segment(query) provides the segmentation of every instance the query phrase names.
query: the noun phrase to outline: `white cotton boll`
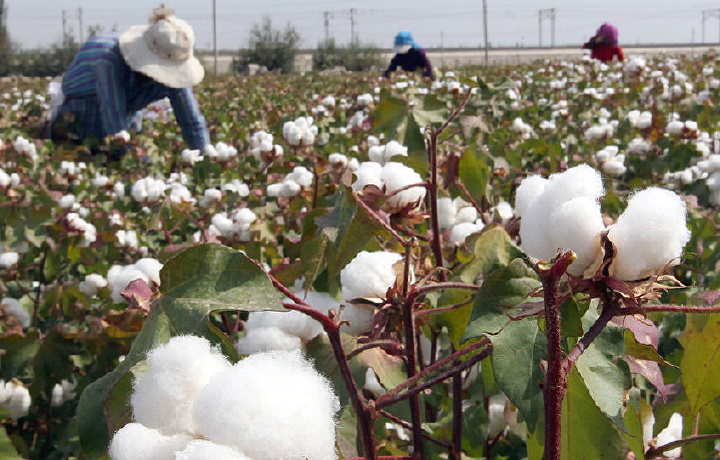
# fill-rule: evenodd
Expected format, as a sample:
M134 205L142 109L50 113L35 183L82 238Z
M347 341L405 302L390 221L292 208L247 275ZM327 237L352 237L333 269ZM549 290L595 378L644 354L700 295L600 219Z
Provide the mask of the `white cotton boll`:
M280 196L287 197L292 197L296 196L301 193L302 189L301 185L296 182L292 180L286 180L282 183L282 187L280 192Z
M457 224L452 227L450 236L449 241L453 244L463 244L468 236L483 229L472 222L462 222Z
M66 195L62 196L58 204L59 208L64 210L69 209L75 204L75 196L71 194Z
M135 268L143 272L154 285L159 286L160 284L160 277L159 273L163 266L164 265L154 258L140 258L134 265Z
M533 175L524 179L518 187L516 191L515 208L518 215L522 217L532 202L543 192L548 180L538 175Z
M472 206L463 206L457 210L455 217L455 223L475 222L477 220L478 216L477 210Z
M505 408L507 399L504 394L497 394L490 397L488 403L488 417L489 421L488 434L488 438L493 439L503 432L508 425L505 415Z
M347 300L364 297L374 297L385 298L387 290L395 284L397 276L393 265L402 259L402 255L393 252L381 251L372 252L362 251L349 263L341 271L340 276L342 288L341 293L343 299Z
M193 336L177 336L172 338L165 344L150 351L147 357L148 371L136 378L130 401L133 409L134 420L148 427L157 429L165 435L180 433L197 434L197 428L192 417L192 408L198 394L214 376L231 366L226 358L204 338Z
M604 190L601 174L587 164L583 164L568 169L561 173L552 174L549 179L543 192L543 196L547 201L549 208L554 208L563 202L574 198L583 196L597 199L604 195Z
M454 225L455 221L455 208L452 199L448 197L443 197L437 199L438 212L438 216L439 224L441 229L449 229Z
M390 162L384 165L380 177L384 184L386 191L386 195L390 195L396 191L410 185L423 183L422 177L411 168L400 163ZM409 205L419 206L426 195L426 188L422 186L417 186L406 189L389 197L386 201L392 209L399 210Z
M246 327L249 331L262 328L275 327L280 329L287 333L300 338L308 342L323 331L321 324L307 315L297 311L288 311L286 312L276 311L251 312L246 323Z
M615 177L623 175L627 170L627 169L621 160L620 162L618 156L610 161L608 161L602 164L602 169L605 173Z
M193 165L198 162L203 160L204 157L201 155L201 151L198 149L184 149L181 153L181 159L183 164L189 165Z
M331 95L329 95L322 99L322 104L327 107L335 107L336 103L335 98Z
M197 439L189 442L184 449L175 453L175 460L253 460L231 447L202 439Z
M123 183L121 182L116 182L113 186L113 191L116 197L120 198L120 199L124 198L125 194L125 187Z
M371 367L368 367L366 371L365 378L365 383L363 387L364 390L368 391L376 397L382 396L388 391L381 385L375 372Z
M172 184L170 188L170 201L175 204L188 203L194 203L195 199L192 195L189 189L185 186L181 184Z
M367 138L367 142L368 146L373 147L371 146L376 146L380 144L380 139L377 137L373 135L369 135Z
M581 276L595 259L600 249L600 232L605 228L599 203L593 198L587 197L578 197L563 203L551 213L548 219L552 227L548 232L549 242L549 247L554 249L573 250L578 258L569 266L567 272L575 276Z
M331 166L335 168L343 168L347 167L348 162L348 158L344 155L340 153L333 153L328 156L328 161Z
M108 283L106 279L102 275L98 274L90 274L86 275L85 279L79 283L79 288L81 292L90 297L95 297L100 289L107 287Z
M28 311L23 308L18 300L14 298L6 297L0 301L0 304L4 310L6 315L12 315L16 317L19 324L25 329L29 328L31 321L31 317Z
M655 422L654 414L652 408L649 404L640 404L640 416L642 427L642 432L643 444L645 451L649 447L649 443L653 436L653 430Z
M232 192L237 194L242 197L247 197L249 194L249 189L248 185L244 183L237 179L234 179L228 183L224 184L221 189L226 192Z
M20 257L17 252L5 252L0 255L0 267L7 269L9 269L17 265L19 261Z
M380 145L374 145L369 147L368 152L368 156L370 161L381 164L384 164L385 160L384 153L384 147Z
M242 208L237 210L233 214L233 219L240 224L245 226L249 226L251 224L255 221L257 217L255 213L249 208Z
M4 405L9 414L11 419L15 421L27 415L28 413L31 402L31 397L28 389L21 384L12 382L9 399L7 401Z
M265 352L274 351L287 351L300 350L303 346L301 338L286 331L278 327L270 326L266 327L249 327L244 337L239 338L235 345L236 352L241 355L248 355Z
M207 208L212 206L222 201L222 192L215 188L209 188L204 191L203 197L198 204L203 208Z
M348 324L342 324L340 329L350 335L359 335L370 331L373 327L375 308L370 305L357 305L349 303L346 303L339 318Z
M683 418L681 414L676 412L671 417L666 428L665 428L659 432L656 438L656 445L661 446L682 439L683 422ZM682 448L678 447L664 453L663 456L666 458L680 458Z
M668 123L668 124L666 128L666 132L671 135L680 135L682 132L685 125L682 121L677 120L673 120Z
M339 402L326 378L315 371L310 362L304 359L299 352L275 352L251 355L214 377L197 397L193 411L195 420L203 436L208 440L235 447L254 460L274 460L280 458L305 458L309 460L330 460L337 459L335 448L335 414L339 409Z
M64 401L63 396L63 390L61 384L55 384L51 391L51 407L57 407L63 404Z
M641 138L634 138L629 144L627 148L627 152L639 155L643 155L649 152L651 145L649 142Z
M281 193L283 188L283 184L281 183L276 183L274 184L270 184L267 186L266 193L268 197L276 197L280 196Z
M313 181L313 173L303 166L296 166L286 179L289 178L301 186L306 188L311 186Z
M110 443L108 452L111 460L174 460L175 452L181 450L191 441L192 437L186 434L179 434L168 436L161 434L158 430L147 427L139 423L129 423L115 433Z
M131 282L137 279L141 279L147 283L149 280L146 274L133 266L126 266L114 277L112 283L110 280L110 276L108 276L109 283L109 287L112 291L111 296L114 303L122 303L126 300L122 297L121 293L127 286Z
M512 207L509 202L504 201L500 201L493 209L495 213L500 220L500 221L504 223L514 216L514 211Z
M609 229L608 238L615 244L617 251L616 257L610 267L613 277L622 280L634 280L643 278L658 272L668 265L675 265L680 262L683 248L689 240L691 235L686 223L686 205L678 195L668 190L654 187L639 192L632 196L625 211Z
M228 217L226 213L218 213L211 218L211 224L219 231L221 235L226 236L231 236L239 231L238 227L234 221Z
M94 187L98 188L102 188L108 185L110 179L106 176L96 173L95 177L91 181Z
M139 246L139 242L137 234L134 230L118 230L116 233L116 238L118 242L119 246L127 248L136 248Z
M382 188L383 182L381 177L383 168L379 163L373 162L362 162L354 173L357 179L352 185L352 189L355 191L362 191L365 186L370 185L374 185Z

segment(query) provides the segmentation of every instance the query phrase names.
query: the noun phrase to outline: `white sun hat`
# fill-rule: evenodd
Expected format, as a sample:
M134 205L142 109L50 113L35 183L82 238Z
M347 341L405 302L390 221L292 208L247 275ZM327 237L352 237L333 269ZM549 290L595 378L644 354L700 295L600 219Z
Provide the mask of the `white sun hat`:
M186 21L174 17L174 10L166 8L161 4L159 8L154 9L148 25L133 26L119 37L120 52L127 63L133 70L143 73L158 82L173 88L184 88L191 87L201 82L204 76L204 69L201 63L193 54L194 40L194 33L191 27Z

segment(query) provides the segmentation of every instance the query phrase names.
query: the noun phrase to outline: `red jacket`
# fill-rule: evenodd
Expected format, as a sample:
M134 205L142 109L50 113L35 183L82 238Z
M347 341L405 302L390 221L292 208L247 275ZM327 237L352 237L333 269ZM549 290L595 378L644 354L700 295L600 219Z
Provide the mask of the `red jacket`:
M620 61L624 61L624 56L622 48L618 45L602 44L596 44L591 40L583 45L583 49L591 49L591 58L600 60L602 62L607 62L612 61L614 56L616 55Z

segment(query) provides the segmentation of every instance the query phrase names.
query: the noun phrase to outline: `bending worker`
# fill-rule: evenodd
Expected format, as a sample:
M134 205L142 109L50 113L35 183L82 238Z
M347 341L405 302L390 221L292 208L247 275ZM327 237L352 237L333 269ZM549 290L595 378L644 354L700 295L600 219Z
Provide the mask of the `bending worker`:
M204 70L198 59L193 55L194 33L188 23L175 17L173 9L167 9L162 5L154 10L148 25L134 26L119 36L93 36L83 45L67 70L62 80L63 102L50 122L50 135L53 140L70 140L78 143L91 136L101 139L108 135L114 135L130 127L135 113L155 101L168 97L185 140L191 149L203 149L209 142L208 128L191 88L203 80Z
M404 71L413 72L421 69L423 77L433 78L432 66L426 54L424 49L417 45L408 31L398 32L395 38L393 51L395 54L383 75L384 79L388 77L390 73L399 67Z

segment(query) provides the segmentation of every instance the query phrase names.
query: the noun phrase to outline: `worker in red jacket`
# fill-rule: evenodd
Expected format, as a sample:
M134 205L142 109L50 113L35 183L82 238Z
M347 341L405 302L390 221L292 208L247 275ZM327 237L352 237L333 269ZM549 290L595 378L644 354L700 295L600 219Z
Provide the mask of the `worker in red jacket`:
M624 61L624 54L622 49L618 43L618 31L616 27L606 22L599 28L594 36L587 42L583 44L582 49L591 49L591 58L600 60L603 63L612 61L616 55L620 61Z

